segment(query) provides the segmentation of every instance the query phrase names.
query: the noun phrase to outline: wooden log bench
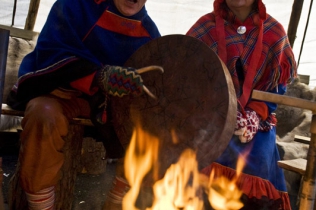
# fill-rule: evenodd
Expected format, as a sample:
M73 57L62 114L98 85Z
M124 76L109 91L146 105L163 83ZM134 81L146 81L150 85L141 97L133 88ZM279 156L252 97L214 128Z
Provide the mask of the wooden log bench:
M306 173L307 163L307 159L299 158L294 158L296 159L282 160L278 161L278 166L284 169L285 170L293 172L301 175L301 179L300 186L298 194L301 194L303 189L303 185L302 184L304 180L304 177ZM298 135L294 135L294 141L297 142L304 144L308 144L308 146L311 142L311 138L309 137ZM302 206L301 210L303 208Z
M83 170L81 161L82 153L82 144L84 136L84 126L92 126L90 119L73 118L71 122L69 127L69 131L66 137L64 137L65 143L63 150L65 157L65 161L61 169L60 174L60 180L56 188L56 210L72 210L72 205L74 193L74 189L77 173ZM19 166L20 168L19 161L16 167L16 171L10 181L8 194L9 208L11 210L19 209L20 210L28 209L27 207L27 203L24 192L20 186L19 181ZM12 109L5 104L2 104L2 114L5 115L15 116L19 116L23 117L24 112L15 110Z
M309 137L299 135L295 135L294 137L294 141L305 144L310 144L311 138Z
M84 125L72 124L69 127L68 135L64 138L65 144L63 151L65 157L65 161L61 169L60 174L60 180L55 189L56 189L56 210L66 209L71 210L72 207L74 188L77 175L80 169L80 163L81 153ZM18 161L15 173L10 181L9 188L9 209L15 209L28 210L27 203L24 192L20 186L19 177L20 176L19 171L20 166Z
M307 160L302 158L295 158L297 159L283 160L278 161L278 165L282 168L286 170L301 174L303 176L305 175ZM305 144L310 144L311 138L309 137L297 135L294 136L294 141L297 142Z
M307 160L302 158L296 158L298 159L284 160L278 161L278 165L282 168L286 170L287 170L301 174L303 176L305 175L307 163ZM294 136L294 141L305 144L310 144L311 140L311 138L309 137L297 135Z
M93 126L93 125L90 119L78 118L73 118L70 123L69 131L66 137L64 137L65 145L63 149L65 160L60 172L60 180L56 188L56 206L56 210L72 210L76 178L78 173L83 172L81 173L99 174L104 173L106 166L105 153L102 142L96 142L90 138L84 138L84 126ZM20 186L19 179L19 170L20 166L18 160L15 173L10 180L8 196L9 206L9 210L27 210L28 208L25 194ZM2 104L2 115L17 116L23 117L24 113L23 111L14 110L5 104ZM89 154L91 149L95 147L99 147L98 154ZM85 145L82 143L85 142Z
M84 126L93 126L90 119L77 118L73 118L70 123L69 131L66 137L64 137L65 143L63 150L65 157L65 161L61 169L60 174L60 180L56 188L56 210L71 210L73 201L74 194L74 190L77 173L84 171L87 171L83 168L82 161L83 145L82 145L84 137ZM9 208L11 210L19 209L20 210L28 210L26 198L24 192L20 186L19 179L19 166L20 168L19 161L16 167L16 171L10 181L8 194ZM24 112L11 109L10 107L5 104L2 104L2 115L18 116L23 117ZM103 164L104 168L103 173L106 165L106 159ZM103 155L105 156L105 150ZM102 172L102 169L98 169L101 171Z
M307 160L302 158L298 158L296 159L286 160L282 160L278 161L278 166L286 170L288 170L297 173L301 174L303 176L305 175Z

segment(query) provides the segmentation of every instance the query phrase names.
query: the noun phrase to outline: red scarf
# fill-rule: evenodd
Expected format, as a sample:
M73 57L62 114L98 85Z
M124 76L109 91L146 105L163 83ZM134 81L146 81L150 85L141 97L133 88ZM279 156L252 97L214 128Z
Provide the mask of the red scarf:
M214 12L207 14L199 19L186 34L196 37L204 42L217 53L230 71L237 95L243 107L245 107L251 94L252 89L256 89L266 91L270 91L279 84L285 84L296 75L296 63L284 29L276 20L266 13L265 7L261 0L257 1L256 9L254 9L244 22L239 21L235 15L228 8L224 0L214 0ZM236 66L237 59L241 60L245 77L242 89L237 75ZM247 32L243 35L238 34L236 29L240 26L246 26Z

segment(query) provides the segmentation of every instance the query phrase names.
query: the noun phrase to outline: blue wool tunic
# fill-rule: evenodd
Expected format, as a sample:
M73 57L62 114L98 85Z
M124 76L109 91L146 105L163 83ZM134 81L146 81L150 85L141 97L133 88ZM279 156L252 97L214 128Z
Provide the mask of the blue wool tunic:
M130 56L141 46L151 40L160 37L160 33L144 7L137 14L127 17L123 16L117 9L114 4L113 0L57 0L54 4L49 14L46 22L38 38L37 44L34 50L23 59L18 73L19 79L9 98L9 105L15 108L22 109L27 101L39 95L48 93L58 87L67 86L71 82L91 74L104 65L123 65Z

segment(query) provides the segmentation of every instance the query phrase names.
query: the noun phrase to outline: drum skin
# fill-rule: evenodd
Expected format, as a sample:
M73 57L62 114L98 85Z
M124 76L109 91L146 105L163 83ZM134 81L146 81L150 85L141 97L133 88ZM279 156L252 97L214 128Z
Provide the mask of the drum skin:
M144 84L158 99L154 100L145 93L138 97L128 96L111 98L112 117L115 130L125 149L129 143L137 120L144 130L160 139L160 152L161 170L163 171L176 161L183 150L189 147L196 152L199 169L205 167L214 161L226 148L233 134L236 121L237 102L234 88L230 74L225 66L218 57L207 45L195 38L183 35L167 35L151 41L140 48L130 57L125 66L133 67L137 69L152 65L157 65L164 68L164 73L157 71L148 72L141 74ZM173 140L176 135L177 143Z

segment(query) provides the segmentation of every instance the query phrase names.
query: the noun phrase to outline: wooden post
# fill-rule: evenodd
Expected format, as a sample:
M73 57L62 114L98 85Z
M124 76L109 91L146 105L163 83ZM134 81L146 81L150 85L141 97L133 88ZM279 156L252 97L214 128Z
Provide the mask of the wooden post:
M309 145L309 149L307 157L307 162L305 174L304 174L302 182L302 189L299 196L300 204L299 210L305 210L314 209L315 198L316 192L316 164L315 166L316 160L316 117L315 113L313 113L310 132L311 130L311 140Z
M3 93L4 89L5 77L6 67L8 50L10 30L0 29L0 108L2 108ZM0 111L0 116L1 114L1 109Z
M291 47L293 48L294 43L296 36L296 34L299 22L301 15L302 8L303 6L304 0L294 0L292 8L291 17L290 15L290 20L288 28L287 33Z
M40 1L41 0L31 0L30 2L28 14L26 20L25 26L24 28L25 30L29 30L33 31L37 15L39 7Z
M4 87L5 79L6 66L8 49L9 39L10 31L4 29L0 29L0 116L1 116L2 104ZM2 155L0 154L0 200L0 209L4 209L4 201L2 189L3 174L2 165ZM0 119L1 122L1 117Z

